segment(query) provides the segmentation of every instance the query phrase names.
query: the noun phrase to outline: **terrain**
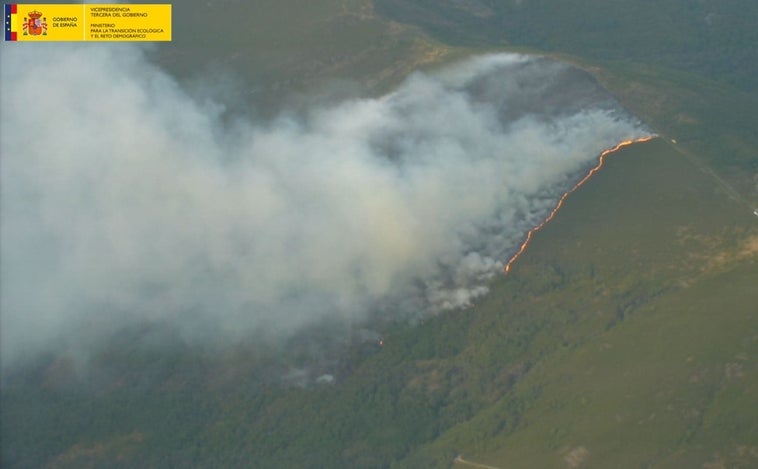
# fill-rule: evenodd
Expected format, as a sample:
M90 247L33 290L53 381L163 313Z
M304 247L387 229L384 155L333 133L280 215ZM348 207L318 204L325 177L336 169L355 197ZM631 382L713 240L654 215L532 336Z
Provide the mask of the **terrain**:
M251 466L256 467L472 467L472 463L500 467L754 467L758 461L758 218L751 213L758 204L758 99L754 69L756 8L748 1L719 3L639 2L640 16L616 2L582 2L572 8L556 1L514 2L336 1L243 3L230 1L174 6L174 43L154 48L150 54L191 88L203 73L243 85L228 113L271 112L328 94L380 95L415 69L434 67L469 54L500 50L535 51L571 62L587 70L659 136L610 155L602 171L569 198L554 220L539 232L509 274L494 278L488 295L471 308L444 313L417 324L382 324L381 340L351 341L326 351L317 331L273 351L251 341L231 349L191 347L159 327L122 331L84 373L65 357L47 356L4 377L2 385L2 463L9 467ZM274 371L320 366L316 355L327 356L329 365L312 373L333 373L337 380L300 387L297 375L282 381ZM246 20L243 28L229 25L229 13ZM161 336L161 346L146 347L150 337Z

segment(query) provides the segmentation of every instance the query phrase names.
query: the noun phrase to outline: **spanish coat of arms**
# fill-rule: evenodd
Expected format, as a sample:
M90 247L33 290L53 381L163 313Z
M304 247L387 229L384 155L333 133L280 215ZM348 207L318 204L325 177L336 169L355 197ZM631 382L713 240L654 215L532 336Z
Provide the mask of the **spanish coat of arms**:
M28 18L26 18L23 27L23 35L47 35L47 25L46 18L42 17L42 13L38 11L34 10L28 14Z

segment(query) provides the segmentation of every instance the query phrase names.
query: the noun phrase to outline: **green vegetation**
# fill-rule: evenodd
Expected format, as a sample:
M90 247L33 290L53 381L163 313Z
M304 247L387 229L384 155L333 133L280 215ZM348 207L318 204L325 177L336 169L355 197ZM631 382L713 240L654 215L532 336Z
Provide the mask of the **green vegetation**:
M408 467L448 466L459 452L471 460L516 467L559 467L567 457L584 458L600 467L651 464L673 467L714 460L738 464L754 463L756 369L750 358L756 353L756 249L755 222L670 145L660 139L613 155L603 173L569 199L564 209L536 239L511 276L496 280L492 294L473 309L441 316L417 327L399 325L388 332L382 352L352 357L353 372L340 384L306 389L265 385L260 379L266 363L253 348L222 357L179 347L169 356L147 352L110 354L98 360L120 379L104 379L109 385L87 391L66 383L72 372L59 362L47 365L26 383L18 383L2 393L4 459L20 466L36 466L52 461L59 467L79 467L89 461L101 466L120 459L126 465L239 465L255 461L265 467L373 467L395 462Z
M243 104L254 106L258 112L273 113L281 109L282 104L295 105L294 95L315 91L328 94L381 93L389 89L414 70L462 55L463 51L442 45L413 28L385 20L375 15L370 0L342 0L286 1L267 0L252 2L193 2L174 7L173 42L156 47L155 56L162 65L190 84L199 79L201 87L222 87L221 94L231 91L225 85L242 88L242 96L236 96Z
M620 60L691 71L749 91L758 91L758 57L755 45L758 41L758 31L755 27L755 19L758 15L758 4L750 0L732 0L717 2L680 0L623 2L616 0L578 0L570 2L551 0L374 0L378 11L400 21L419 25L447 43L482 46L526 46L545 51L567 53L596 60Z
M445 44L544 53L573 62L589 70L632 111L643 118L657 132L675 140L689 150L692 158L725 178L754 204L758 204L758 161L755 150L758 146L758 135L755 130L755 109L758 104L758 29L754 27L758 4L747 0L720 2L694 2L683 0L656 2L641 0L630 4L614 1L583 0L572 2L549 0L475 0L464 2L452 0L375 0L376 10L398 21L419 26Z
M755 2L637 2L650 8L598 1L445 2L377 0L378 11L426 27L439 41L488 47L516 44L565 53L599 79L664 138L630 147L610 157L602 172L569 198L561 212L536 238L509 276L494 280L491 293L474 308L442 315L417 326L388 325L383 349L371 344L354 345L342 360L338 383L304 388L268 381L273 359L253 344L229 351L172 348L172 352L128 348L129 336L95 359L85 388L79 384L75 363L52 359L1 385L3 467L144 467L183 466L333 467L453 467L455 457L500 467L728 467L758 466L758 288L758 222L748 201L758 206L758 152L755 42ZM463 52L428 38L420 30L378 17L366 0L320 0L316 2L226 2L246 22L243 29L222 9L175 7L175 49L157 48L155 56L184 77L203 72L196 64L230 67L247 83L261 84L273 107L288 92L315 88L335 77L353 80L376 93L388 87L416 67L452 58ZM712 33L704 36L695 21L711 14ZM297 350L279 359L297 367ZM726 43L728 54L715 56Z
M755 464L756 414L755 406L757 377L755 365L749 358L758 350L755 305L758 300L754 223L723 193L715 194L707 176L660 140L616 155L602 174L574 196L551 225L537 236L529 254L513 273L529 285L564 284L545 293L536 291L539 313L554 310L553 319L540 329L546 351L514 389L473 419L453 429L415 455L407 467L446 459L451 447L475 461L506 467L566 467L568 459L580 459L586 467L698 467L709 462L744 468ZM583 257L589 239L596 254ZM517 428L502 427L516 418ZM513 400L523 404L513 411ZM612 227L603 222L613 218Z

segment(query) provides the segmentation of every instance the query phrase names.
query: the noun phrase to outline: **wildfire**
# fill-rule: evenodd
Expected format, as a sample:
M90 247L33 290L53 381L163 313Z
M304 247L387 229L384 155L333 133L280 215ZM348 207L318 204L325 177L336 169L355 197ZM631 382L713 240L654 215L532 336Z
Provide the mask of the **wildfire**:
M638 143L646 142L652 140L656 136L649 136L636 139L623 141L609 149L604 150L600 155L598 164L594 167L578 182L569 190L562 195L555 207L543 221L534 227L528 232L525 240L518 251L512 256L505 266L504 270L507 275L510 271L512 266L525 251L532 239L535 233L540 230L554 218L568 197L587 182L596 173L601 169L605 162L605 158L609 155L614 153L625 147Z

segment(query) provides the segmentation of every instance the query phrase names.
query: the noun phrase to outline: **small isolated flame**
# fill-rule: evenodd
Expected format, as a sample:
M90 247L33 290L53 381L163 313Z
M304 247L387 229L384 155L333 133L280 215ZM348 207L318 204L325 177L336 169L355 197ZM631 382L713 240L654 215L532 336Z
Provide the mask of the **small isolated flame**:
M655 138L655 136L647 136L641 138L623 141L611 148L603 151L600 155L598 164L589 171L587 175L578 182L569 190L562 195L555 207L545 219L528 232L525 240L518 251L512 256L505 266L504 270L505 274L509 273L513 265L526 250L535 233L540 230L554 218L568 197L574 192L582 186L595 174L603 167L607 156L635 143L640 143L649 141Z

